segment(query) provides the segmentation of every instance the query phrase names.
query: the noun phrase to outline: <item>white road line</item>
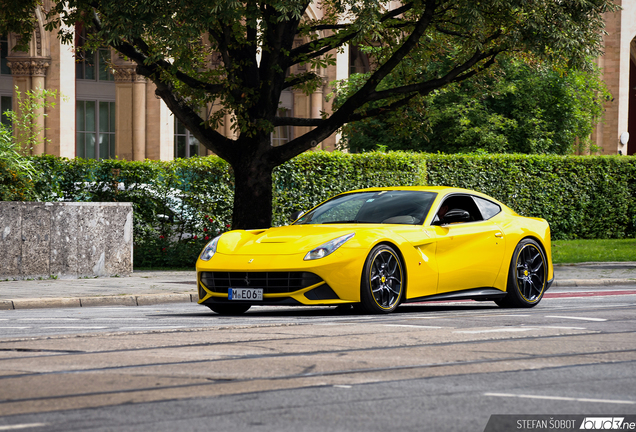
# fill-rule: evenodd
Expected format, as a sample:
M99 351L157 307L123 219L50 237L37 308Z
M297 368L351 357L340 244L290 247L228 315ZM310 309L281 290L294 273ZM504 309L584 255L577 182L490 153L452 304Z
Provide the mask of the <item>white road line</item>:
M411 325L391 324L383 324L384 326L393 327L403 327L416 328L435 329L440 329L444 327L436 326L431 326Z
M552 318L569 319L576 320L591 321L602 322L607 321L607 319L599 318L580 317L564 316L545 316L545 318Z
M507 332L521 332L528 331L537 330L536 326L532 328L528 327L522 328L503 328L483 330L472 330L456 331L453 333L476 334L484 333Z
M533 315L528 314L493 314L489 316L498 317L529 317Z
M62 318L53 317L49 318L20 318L16 320L18 321L78 321L81 319L79 318Z
M27 327L9 326L2 326L4 327L0 327L0 329L30 329L33 327Z
M333 385L333 387L338 388L349 389L353 387L350 385Z
M484 396L501 397L512 397L532 399L553 400L564 401L585 402L598 403L621 404L636 405L636 401L620 400L599 399L583 398L562 397L554 396L530 395L524 395L500 393L484 393Z
M126 327L117 327L118 330L130 330L137 331L163 329L173 329L184 328L188 328L188 326L141 326L135 327L130 326Z
M579 330L587 330L587 328L581 327L575 327L557 326L540 326L540 328L559 329Z
M30 428L39 427L43 427L49 425L46 423L32 423L30 424L22 424L10 425L0 426L0 431L15 430Z
M41 327L41 329L48 329L46 330L55 329L65 329L72 330L83 329L90 330L101 329L105 329L109 327L101 326L47 326L45 327Z

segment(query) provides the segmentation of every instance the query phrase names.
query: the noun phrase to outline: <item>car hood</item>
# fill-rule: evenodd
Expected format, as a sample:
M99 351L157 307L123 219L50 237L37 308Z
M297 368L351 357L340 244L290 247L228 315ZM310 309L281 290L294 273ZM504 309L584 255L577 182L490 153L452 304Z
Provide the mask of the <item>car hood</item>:
M231 231L222 235L217 246L217 252L223 254L257 255L276 254L290 254L305 253L314 248L336 238L360 230L360 225L293 225L262 230L251 230L245 231L241 230Z

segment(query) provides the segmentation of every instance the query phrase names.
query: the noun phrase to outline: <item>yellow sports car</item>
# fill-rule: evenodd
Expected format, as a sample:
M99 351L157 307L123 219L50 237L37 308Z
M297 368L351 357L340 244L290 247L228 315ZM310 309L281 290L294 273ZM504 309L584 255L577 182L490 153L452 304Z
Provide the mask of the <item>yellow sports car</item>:
M254 305L334 305L352 304L369 313L390 313L401 303L461 299L491 300L504 307L534 307L553 281L549 224L543 219L523 217L495 199L475 191L446 187L391 187L357 190L337 195L298 217L292 225L267 229L229 231L213 239L206 245L197 262L199 302L220 314L241 314Z

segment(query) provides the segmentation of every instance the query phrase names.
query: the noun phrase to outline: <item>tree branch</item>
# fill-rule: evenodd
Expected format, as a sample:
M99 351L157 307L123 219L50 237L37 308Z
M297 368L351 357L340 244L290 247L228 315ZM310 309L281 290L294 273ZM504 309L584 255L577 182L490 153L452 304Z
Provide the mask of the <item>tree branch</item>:
M382 91L369 94L366 102L371 102L389 98L398 94L406 94L414 92L421 94L426 94L433 90L441 87L452 82L458 82L469 78L492 65L496 56L504 50L492 50L486 53L482 53L478 50L471 58L462 64L454 68L441 78L435 79ZM490 57L490 60L481 67L471 71L468 71L479 62Z
M342 46L359 35L360 31L355 31L344 37L340 36L351 28L351 24L343 25L343 31L337 33L323 38L311 41L292 50L290 55L291 61L290 66L311 59L318 57L340 46ZM413 3L409 2L402 6L387 12L383 16L380 20L381 23L400 15L413 8ZM401 23L394 28L400 28L409 24L407 23ZM314 51L316 46L321 46L318 50ZM310 31L314 28L310 27Z
M325 120L323 119L298 118L294 117L275 117L273 122L274 126L297 126L316 127L321 125Z

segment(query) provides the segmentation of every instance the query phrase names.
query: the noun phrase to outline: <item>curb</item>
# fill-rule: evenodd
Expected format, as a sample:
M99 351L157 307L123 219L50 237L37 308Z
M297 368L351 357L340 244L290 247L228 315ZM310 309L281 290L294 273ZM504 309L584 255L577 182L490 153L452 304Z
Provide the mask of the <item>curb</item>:
M0 310L11 310L45 308L64 308L110 306L145 306L158 304L179 303L189 303L198 301L198 294L177 293L175 294L148 294L70 298L33 298L0 300ZM552 287L593 287L615 285L636 285L636 279L563 279L554 281Z
M5 300L0 300L0 310L34 309L37 308L60 308L83 307L110 306L143 306L159 304L193 302L197 302L198 298L195 294L184 293L180 294L151 294L120 296L109 296L78 298L36 298Z
M552 286L557 286L564 287L562 286L579 287L585 287L617 285L629 285L636 284L636 279L565 279L561 280L555 280Z

